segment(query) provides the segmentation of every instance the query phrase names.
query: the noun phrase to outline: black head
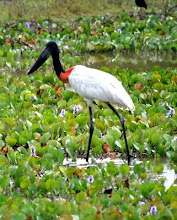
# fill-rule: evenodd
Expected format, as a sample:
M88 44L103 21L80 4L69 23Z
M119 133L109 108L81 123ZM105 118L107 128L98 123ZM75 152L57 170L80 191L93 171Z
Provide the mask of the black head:
M59 55L60 51L57 44L55 43L57 42L51 41L50 42L49 41L44 49L36 62L29 71L28 74L30 74L37 70L50 56L51 54L53 61L54 69L57 75L58 76L59 76L61 72L65 72L61 64L59 59Z
M147 9L147 5L145 1L146 0L135 0L136 5L139 7L143 7Z

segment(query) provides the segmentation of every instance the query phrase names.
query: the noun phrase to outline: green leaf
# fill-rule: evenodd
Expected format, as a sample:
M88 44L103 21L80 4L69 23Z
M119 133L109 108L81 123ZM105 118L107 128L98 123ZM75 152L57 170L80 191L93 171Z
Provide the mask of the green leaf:
M90 219L95 219L95 215L97 211L97 208L96 207L89 204L85 205L82 209L81 215L81 219L87 219L89 215Z
M0 56L2 57L4 53L2 52L4 51L0 50Z
M129 174L130 170L130 167L126 164L122 164L124 165L120 165L119 170L122 175Z
M119 173L119 171L115 164L113 162L109 162L108 164L107 162L107 171L110 175L115 176Z
M161 137L159 133L154 133L153 135L152 133L151 140L152 144L154 145L158 145L160 141Z
M19 140L18 141L20 145L24 145L28 142L27 141L24 137L20 136L19 135Z
M133 170L134 170L135 173L139 174L140 173L144 173L145 172L145 168L141 165L143 164L139 164L135 165Z
M164 136L163 136L165 140L169 143L172 141L172 136L168 135L169 134L164 134Z
M162 173L164 169L163 165L156 165L155 168L155 172L159 174L163 174Z
M107 134L109 135L111 135L115 138L113 139L116 140L120 138L121 136L121 131L117 128L113 126L112 129L108 129Z
M18 213L13 216L13 220L22 220L26 219L26 215L22 213Z
M5 144L3 140L0 140L0 147L3 147Z
M140 143L135 142L134 144L133 142L133 146L136 147L134 148L140 152L141 155L143 153L145 149L145 144L144 146L139 144Z
M87 122L87 118L84 116L80 115L76 117L77 123L78 121L79 126L85 126Z
M0 187L4 189L5 189L9 187L10 179L8 176L3 177L5 176L0 176Z
M47 142L51 137L51 133L47 132L43 134L40 138L40 142L43 144Z
M32 132L27 131L23 131L20 133L20 137L22 137L28 141L31 141L32 139Z
M86 200L87 194L85 192L81 192L77 194L76 197L76 201L79 205L80 204Z
M142 194L146 199L150 199L151 197L151 193L154 189L154 184L150 183L145 183L140 186L140 191Z
M65 90L64 94L63 97L64 95L64 100L69 101L69 99L71 99L73 97L74 93L70 91Z
M103 144L103 140L99 138L95 135L93 135L92 139L92 143L93 147L102 146Z
M65 154L64 154L62 149L59 149L58 152L58 162L61 164L63 164L63 162L65 158Z
M7 137L9 138L6 138L6 141L8 145L13 146L17 143L17 139L11 137Z
M105 135L104 136L104 140L107 144L108 142L108 146L109 144L111 147L114 142L114 137L111 135L107 135L109 134Z

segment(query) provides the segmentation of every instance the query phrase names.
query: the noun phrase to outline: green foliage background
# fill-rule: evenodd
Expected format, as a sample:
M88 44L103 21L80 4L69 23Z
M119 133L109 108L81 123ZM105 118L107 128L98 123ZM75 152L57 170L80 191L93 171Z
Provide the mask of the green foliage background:
M116 151L118 157L125 158L125 147L121 131L121 126L116 116L103 103L97 102L97 106L93 106L95 130L93 137L91 155L91 165L75 166L79 158L84 158L87 149L89 120L88 109L83 98L74 93L65 90L63 83L59 81L53 71L50 58L41 69L31 76L26 76L27 72L39 55L48 40L54 40L59 44L61 51L61 60L65 68L82 63L84 54L101 52L122 53L151 53L155 55L165 53L175 55L177 51L176 11L174 10L165 19L161 6L166 3L159 1L154 1L147 14L143 14L144 18L140 19L136 12L133 17L130 9L134 5L134 1L105 1L67 1L12 1L0 2L4 7L0 16L2 21L0 29L0 116L0 219L16 220L31 219L41 220L46 219L74 220L111 219L168 219L172 220L177 218L177 191L176 182L167 189L165 187L165 179L162 174L166 171L164 162L168 158L171 170L177 173L177 140L176 136L177 118L177 68L169 66L165 68L157 66L150 66L146 69L123 69L118 66L112 69L102 66L101 70L111 73L121 81L135 104L135 111L131 114L126 110L119 110L126 120L127 135L131 153L137 157L130 167L126 164L117 165L115 160L103 152L104 141L109 145L112 151ZM106 165L95 160L103 157L109 161ZM154 216L150 210L153 205L158 209ZM73 112L73 106L79 106L78 115ZM168 1L168 11L171 6L176 1ZM63 108L67 112L63 118L60 114ZM128 13L121 10L120 6L127 11L126 4L130 7ZM157 16L153 11L158 5ZM64 160L69 165L63 165ZM97 15L90 15L100 11ZM83 14L89 14L86 18ZM173 108L173 114L169 114ZM109 9L109 13L104 13ZM162 158L161 162L157 158ZM119 28L122 32L118 33Z
M24 19L26 20L41 19L63 20L68 19L76 18L79 15L103 14L106 12L110 11L118 13L123 9L128 12L133 10L131 8L136 6L134 0L96 0L98 1L92 0L86 0L88 1L80 0L42 0L37 1L27 0L13 0L7 1L3 0L5 1L0 1L0 7L3 8L0 15L0 21L4 21ZM173 12L177 4L177 0L145 0L148 5L148 11L153 11L160 14L165 14L169 12Z

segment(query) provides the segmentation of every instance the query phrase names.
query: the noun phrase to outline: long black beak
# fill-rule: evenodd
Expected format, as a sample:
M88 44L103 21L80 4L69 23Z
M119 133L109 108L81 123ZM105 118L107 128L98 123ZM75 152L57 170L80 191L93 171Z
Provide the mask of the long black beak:
M28 75L32 73L38 69L49 57L51 54L50 48L45 48L41 54L36 62L29 71L28 74Z
M65 70L63 68L59 59L59 53L60 51L57 44L55 43L57 42L51 41L50 42L49 41L44 49L36 62L28 72L28 75L32 73L38 69L50 56L51 54L53 61L54 69L57 75L58 76L59 76L61 72L65 72Z

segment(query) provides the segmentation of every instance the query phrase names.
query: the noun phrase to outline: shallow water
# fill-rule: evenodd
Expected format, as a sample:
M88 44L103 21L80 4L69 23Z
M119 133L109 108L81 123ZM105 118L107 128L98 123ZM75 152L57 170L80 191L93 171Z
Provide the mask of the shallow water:
M164 178L165 180L164 185L166 189L173 185L177 185L176 180L177 182L177 173L176 175L174 169L172 169L170 161L166 159L160 160L162 159L157 160L149 158L150 159L146 158L146 161L150 161L155 160L155 163L158 165L163 165L164 168L162 174L150 173L148 173L148 178L150 178L154 180L159 180L157 179ZM81 159L79 158L74 162L73 163L71 159L65 159L63 163L63 165L68 166L73 166L79 168L87 168L91 166L101 165L106 167L108 162L112 161L113 162L114 162L116 166L120 166L120 165L125 163L125 161L119 158L111 159L112 158L99 159L95 159L95 163L91 163L91 159L90 159L88 164L85 159ZM134 158L133 163L137 164L142 163L142 161ZM133 168L132 164L131 166L130 164L130 170L134 169Z
M149 68L151 68L154 66L159 66L162 68L177 67L177 56L170 54L160 55L152 53L143 53L139 54L131 53L112 53L96 53L85 55L81 57L81 64L85 65L89 67L98 68L105 66L111 69L115 67L119 67L125 69L129 69L145 71ZM169 160L163 160L156 160L156 164L163 165L164 169L162 174L148 173L148 177L154 180L162 178L166 179L165 180L164 185L166 189L173 185L177 185L177 176L172 168L171 164ZM112 161L118 166L125 163L125 161L118 158L113 159L109 158L103 159L95 159L95 163L91 163L91 159L88 164L84 159L77 159L75 163L70 159L65 159L63 165L68 166L74 166L80 168L86 168L90 166L100 165L106 167L108 162ZM142 161L136 159L134 160L135 164L142 163ZM151 161L152 159L147 158L145 159ZM133 165L129 167L133 170Z
M105 66L111 69L115 67L119 67L125 69L129 69L146 71L148 68L152 68L154 66L159 66L162 68L173 67L177 67L177 56L174 54L167 53L163 55L161 54L156 54L152 52L150 53L143 53L139 54L131 53L112 53L108 52L110 53L95 53L83 56L82 59L83 62L86 66L94 68L98 68L98 69L104 66Z
M145 72L149 68L156 66L160 66L162 68L177 67L177 56L173 54L167 54L161 55L157 54L153 53L143 53L139 54L131 53L98 53L100 54L95 53L87 55L82 57L82 61L86 66L99 69L104 66L111 69L115 67L119 67L125 69L132 69L136 71L140 70ZM165 179L164 185L166 189L173 185L177 185L177 176L172 168L170 161L166 159L161 160L155 160L155 163L159 165L163 165L164 169L162 174L148 173L148 177L154 180L157 180L161 178ZM118 166L125 163L125 161L118 159L113 159L108 158L100 160L96 158L94 164L90 163L86 163L85 159L79 159L75 162L65 160L63 164L70 166L75 166L79 168L84 168L100 164L103 166L106 166L108 162L112 161ZM143 162L137 159L133 161L137 164ZM147 161L152 161L152 159L146 158ZM134 168L131 165L130 168Z

